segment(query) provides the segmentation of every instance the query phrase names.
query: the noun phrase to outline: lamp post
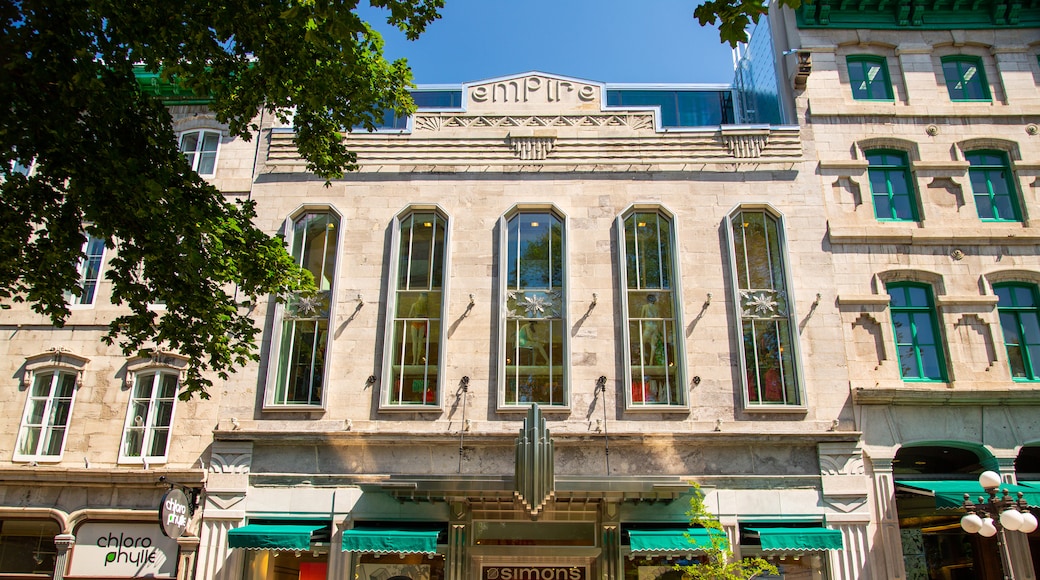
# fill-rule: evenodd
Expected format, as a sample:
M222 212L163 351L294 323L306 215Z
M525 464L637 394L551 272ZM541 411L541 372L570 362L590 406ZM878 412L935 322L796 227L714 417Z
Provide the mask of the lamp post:
M1023 498L1022 492L1018 492L1017 499L1012 499L1007 489L1003 490L1002 496L997 495L1001 481L999 475L992 471L984 471L979 478L979 482L989 496L988 500L980 495L978 504L972 503L969 493L965 493L963 507L969 513L962 517L960 524L963 530L969 533L977 533L984 537L996 536L1004 580L1016 580L1005 535L1005 530L1016 531L1027 534L1037 530L1039 520L1029 511L1027 503Z

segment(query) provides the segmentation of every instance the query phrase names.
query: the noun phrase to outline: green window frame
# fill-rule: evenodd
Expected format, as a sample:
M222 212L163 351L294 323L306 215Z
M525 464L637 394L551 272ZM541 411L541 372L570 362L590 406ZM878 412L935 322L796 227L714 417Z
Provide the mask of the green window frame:
M1012 378L1017 381L1040 381L1040 296L1035 285L1020 283L1003 283L994 286L994 291L998 298L998 310Z
M291 246L289 250L296 264L312 274L317 290L314 295L295 294L289 297L281 309L281 322L275 325L279 332L273 341L278 346L272 350L269 386L266 403L268 407L300 407L311 408L323 405L329 347L329 329L332 312L338 247L339 217L329 210L303 211L285 230Z
M502 343L504 347L500 375L504 389L500 389L499 404L506 407L527 406L534 402L545 408L565 408L569 406L568 373L569 360L566 325L566 277L565 250L566 238L563 218L551 210L522 210L510 216L501 226L506 253L502 280L505 284L505 301Z
M740 345L742 384L746 385L743 397L747 408L787 408L804 406L804 398L801 384L793 300L788 290L784 226L781 216L765 209L741 208L729 216L729 239L732 252L733 284L736 294L734 302L741 331Z
M1018 200L1018 194L1007 155L1001 151L975 151L964 154L969 164L969 177L979 218L984 221L1022 221Z
M853 55L846 58L849 79L854 100L894 101L893 90L887 66L887 60L883 57L867 55Z
M440 212L429 210L413 210L395 218L395 237L396 257L394 278L396 282L387 318L393 324L385 355L383 406L391 408L425 406L437 409L441 401L441 380L443 333L442 323L444 303L448 221Z
M865 156L868 162L868 175L876 218L881 221L918 221L916 194L910 169L908 156L904 151L882 149L866 151Z
M625 356L626 382L632 389L626 389L626 400L630 408L655 408L686 405L684 344L682 339L679 289L675 287L677 267L675 252L675 234L672 218L659 209L643 209L630 212L618 221L621 256L622 290L627 332L625 336Z
M931 382L946 380L946 370L942 339L931 289L927 284L901 282L889 284L887 290L890 297L890 308L901 375L904 381Z
M946 86L951 100L957 102L990 101L992 100L983 65L981 58L967 55L956 55L941 58L941 63Z

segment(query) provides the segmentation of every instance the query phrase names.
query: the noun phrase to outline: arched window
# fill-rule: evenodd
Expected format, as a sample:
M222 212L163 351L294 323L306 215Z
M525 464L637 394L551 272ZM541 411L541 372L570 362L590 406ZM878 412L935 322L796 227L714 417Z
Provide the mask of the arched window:
M745 389L745 403L751 408L776 408L804 406L799 367L797 337L795 333L793 301L788 291L784 226L781 217L768 209L741 208L730 215L728 232L731 250L733 286L736 292L735 303L741 331L740 352L743 363L740 367Z
M681 304L676 286L678 280L674 229L670 216L657 209L632 211L618 221L621 255L622 297L627 325L624 333L626 382L632 389L625 391L629 407L638 408L686 405L684 352L680 320Z
M28 391L19 430L14 457L15 461L57 462L61 460L68 439L67 434L71 419L75 395L80 385L83 371L89 360L59 348L27 358L22 382Z
M193 170L201 176L211 176L215 174L217 156L220 139L220 132L200 130L182 133L180 139L180 149Z
M151 357L134 359L127 364L126 382L130 387L130 396L120 448L119 463L134 463L153 464L166 462L168 453L181 374L187 365L187 359L167 353L155 352Z
M567 354L565 305L566 301L565 232L562 217L550 210L522 210L505 219L502 225L506 254L503 264L502 280L505 286L505 313L501 326L503 350L500 368L500 405L513 406L535 403L549 407L566 407L569 402L567 384Z
M439 406L444 336L443 319L448 222L441 212L430 210L414 210L396 218L393 238L396 260L392 261L391 280L395 280L394 294L388 302L388 320L392 326L386 336L393 337L384 346L383 407Z
M1012 377L1016 380L1027 381L1040 380L1040 304L1036 285L1017 283L1006 283L993 286L998 299L998 309Z
M339 222L338 216L328 210L304 211L288 225L286 234L290 245L290 252L297 264L311 273L317 287L317 293L313 295L297 294L289 297L276 315L280 318L280 324L276 319L276 333L268 380L267 407L314 407L323 405L329 345L329 325L331 318L337 257Z
M982 61L979 57L967 55L954 55L941 58L943 74L951 101L991 101L991 95L986 78Z
M907 381L945 381L946 375L941 336L931 288L923 284L907 282L888 283L887 290L891 300L890 305L901 374L902 378Z

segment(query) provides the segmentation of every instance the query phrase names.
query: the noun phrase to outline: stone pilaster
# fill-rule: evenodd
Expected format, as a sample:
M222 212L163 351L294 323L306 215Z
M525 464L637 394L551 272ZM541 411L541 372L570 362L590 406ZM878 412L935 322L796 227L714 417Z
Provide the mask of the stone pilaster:
M603 580L621 580L623 576L621 565L621 557L619 508L617 504L605 502L602 506L601 517L602 551L600 557L600 565Z
M227 531L243 524L246 516L245 499L248 489L248 477L252 456L252 443L218 442L213 444L204 500L200 535L201 543L198 556L197 577L207 580L241 580L243 572L243 555L241 550L230 550L227 545Z
M55 566L52 577L53 580L63 580L67 567L69 550L75 543L75 536L71 534L58 534L54 539L56 550Z
M895 580L902 580L906 578L896 503L892 465L892 458L880 458L870 457L873 474L873 492L875 521L879 524L878 541L873 552L876 558L874 568L882 573L877 576Z
M194 580L195 576L195 568L196 558L201 541L200 538L192 536L183 536L177 539L178 549L178 557L177 580Z

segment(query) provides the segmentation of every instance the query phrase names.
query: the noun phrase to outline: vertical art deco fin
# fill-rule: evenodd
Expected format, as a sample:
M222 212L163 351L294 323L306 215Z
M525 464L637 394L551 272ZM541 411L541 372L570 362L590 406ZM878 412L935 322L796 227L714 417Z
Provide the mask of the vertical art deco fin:
M547 427L546 421L537 404L532 404L525 419L516 444L515 483L514 495L525 507L532 517L536 517L547 502L553 497L555 492L554 465L554 445Z

